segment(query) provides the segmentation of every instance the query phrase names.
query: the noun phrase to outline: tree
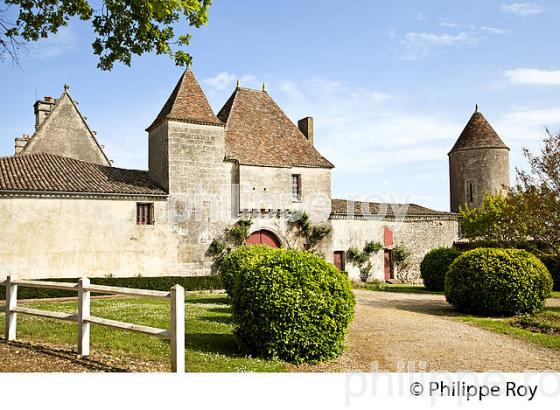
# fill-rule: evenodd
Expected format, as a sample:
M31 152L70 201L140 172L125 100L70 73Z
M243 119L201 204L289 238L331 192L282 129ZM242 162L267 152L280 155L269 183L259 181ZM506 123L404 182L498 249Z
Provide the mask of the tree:
M412 254L411 250L401 244L393 248L392 255L393 266L396 270L397 274L397 279L402 282L407 283L411 281L410 274L411 262L410 257Z
M547 136L544 140L544 146L538 155L534 155L526 148L523 152L529 163L529 171L517 170L517 184L510 189L507 196L486 197L480 209L465 209L461 210L462 219L461 224L466 237L495 243L502 246L527 247L538 255L552 254L560 261L560 135L553 135L547 131Z
M294 232L297 237L302 240L295 242L303 242L299 245L303 250L316 252L318 246L331 232L331 227L325 224L314 224L311 220L308 214L304 211L299 211L292 215L288 221L289 229Z
M382 243L371 241L365 243L363 250L361 251L355 247L348 248L346 255L348 262L354 265L359 268L360 274L360 280L365 283L370 278L372 266L371 259L372 256L380 251L383 247Z
M462 218L461 223L462 230L465 237L503 245L507 246L518 239L521 235L518 227L515 222L516 218L511 205L507 198L501 194L493 196L485 194L482 205L478 208L472 208L466 207L461 209L460 213Z
M159 55L166 54L175 60L177 65L190 65L192 59L190 55L177 47L186 46L190 43L191 35L186 33L175 35L175 25L185 20L190 26L198 28L207 23L211 0L175 0L171 1L151 0L102 0L100 8L95 9L93 0L4 0L6 8L0 10L0 59L4 62L6 55L14 62L18 64L18 50L28 42L46 38L57 33L61 27L67 26L72 17L85 21L90 21L95 37L92 47L94 54L99 56L98 69L111 70L116 62L121 62L130 67L132 56L154 51Z

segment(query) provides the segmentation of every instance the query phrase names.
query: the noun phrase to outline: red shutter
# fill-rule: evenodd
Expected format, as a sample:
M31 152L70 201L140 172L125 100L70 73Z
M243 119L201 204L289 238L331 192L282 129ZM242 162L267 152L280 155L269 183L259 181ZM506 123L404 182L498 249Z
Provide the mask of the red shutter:
M384 246L387 247L392 247L393 245L393 232L391 228L387 226L385 226L384 229Z

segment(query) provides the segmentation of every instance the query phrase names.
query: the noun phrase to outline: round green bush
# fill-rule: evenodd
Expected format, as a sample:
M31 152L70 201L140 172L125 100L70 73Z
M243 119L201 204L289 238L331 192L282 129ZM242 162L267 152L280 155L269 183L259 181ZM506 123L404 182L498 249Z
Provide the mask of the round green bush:
M460 311L475 314L493 316L504 316L535 312L542 309L552 289L552 280L549 272L542 262L534 255L524 250L491 248L479 248L465 253L460 256L452 263L446 276L445 287L445 293L447 301Z
M233 287L235 278L239 272L245 271L253 268L267 252L269 248L264 246L241 246L229 254L220 262L219 273L226 293L231 297L233 297Z
M237 249L225 258L222 269L228 270L234 268L237 272L226 272L225 276L231 277L233 282L230 292L232 298L233 316L236 326L235 332L241 345L252 355L268 358L276 358L293 363L313 363L335 358L342 352L348 328L354 316L355 301L349 280L334 267L315 254L296 250L274 249L261 246L243 247Z
M433 291L444 291L445 277L450 265L457 257L461 255L461 251L454 248L448 248L441 247L432 250L425 255L420 265L420 269L421 277L426 288Z

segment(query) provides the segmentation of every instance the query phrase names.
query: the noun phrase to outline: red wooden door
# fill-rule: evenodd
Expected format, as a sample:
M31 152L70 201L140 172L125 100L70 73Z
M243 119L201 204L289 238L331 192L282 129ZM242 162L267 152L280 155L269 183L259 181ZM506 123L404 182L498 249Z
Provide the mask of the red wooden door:
M333 263L336 268L341 272L345 270L345 258L344 251L335 251L333 254Z
M274 248L280 248L281 244L275 235L268 231L264 230L260 230L251 234L247 240L245 244L252 245L265 245Z
M392 255L391 250L385 248L384 253L384 276L385 280L388 280L393 279L392 264Z

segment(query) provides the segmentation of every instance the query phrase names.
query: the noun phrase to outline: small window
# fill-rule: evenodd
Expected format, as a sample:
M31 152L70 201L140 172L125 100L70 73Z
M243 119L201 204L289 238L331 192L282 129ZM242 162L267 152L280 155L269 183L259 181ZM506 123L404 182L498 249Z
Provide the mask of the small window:
M467 192L469 203L473 203L474 202L474 198L475 190L474 183L473 181L469 181L467 185Z
M137 203L137 209L136 216L138 225L154 225L154 203Z
M301 187L301 175L297 174L293 174L291 180L291 187L292 199L296 201L301 201L301 196L302 192Z

